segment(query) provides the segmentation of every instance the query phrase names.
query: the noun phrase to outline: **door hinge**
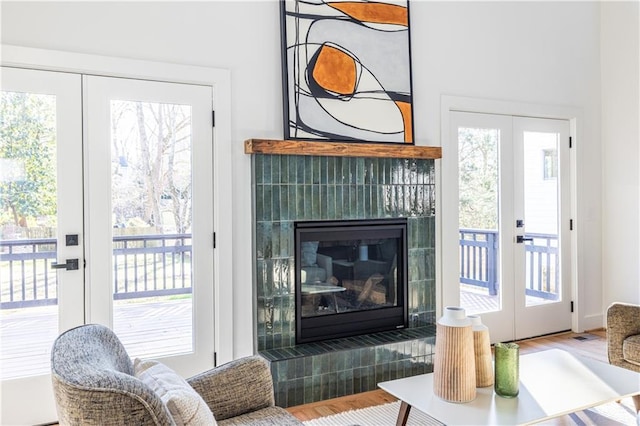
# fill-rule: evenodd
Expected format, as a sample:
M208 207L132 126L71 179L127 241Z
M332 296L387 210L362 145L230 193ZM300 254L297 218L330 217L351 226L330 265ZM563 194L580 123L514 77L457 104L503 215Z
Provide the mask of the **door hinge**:
M569 140L569 148L572 148L572 138L570 135Z
M574 311L574 303L572 300L570 303L570 312L573 313Z
M217 352L215 352L214 351L213 356L214 367L217 367Z
M569 226L570 230L573 230L573 219L570 219L569 223L570 221Z
M214 231L213 236L213 247L215 250L216 246L216 234Z
M215 127L215 111L212 111L212 127Z

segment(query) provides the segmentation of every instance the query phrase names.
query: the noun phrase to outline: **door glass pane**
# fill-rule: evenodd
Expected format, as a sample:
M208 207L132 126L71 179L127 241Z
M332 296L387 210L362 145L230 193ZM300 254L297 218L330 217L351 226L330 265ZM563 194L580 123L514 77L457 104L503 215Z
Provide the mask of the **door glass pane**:
M0 334L1 347L0 368L0 380L48 373L50 369L50 349L58 331L57 274L50 268L56 257L57 201L56 196L56 96L50 95L2 91L0 103Z
M500 133L498 129L467 128L459 127L458 132L459 184L460 297L460 303L469 315L501 310L501 296L499 283L498 264L499 255L498 248L499 237L498 228L498 175L498 153Z
M111 115L112 139L111 146L112 192L114 329L127 348L131 356L152 357L193 351L193 324L191 250L192 191L191 106L119 100L111 102Z
M524 132L524 205L525 237L533 239L525 242L526 270L526 306L538 305L544 303L554 302L560 299L560 291L558 245L558 172L558 145L559 135L555 133L531 132Z

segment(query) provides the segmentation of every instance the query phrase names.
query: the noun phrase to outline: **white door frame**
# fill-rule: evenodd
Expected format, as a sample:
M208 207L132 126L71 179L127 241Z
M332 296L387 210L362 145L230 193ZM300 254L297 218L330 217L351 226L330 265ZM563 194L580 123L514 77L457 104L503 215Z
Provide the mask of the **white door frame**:
M215 347L218 363L226 362L234 359L233 348L233 279L232 258L233 248L232 229L233 215L231 209L223 208L232 205L232 193L227 188L232 179L231 125L230 127L231 95L230 72L227 70L185 65L128 59L22 47L4 44L0 46L2 52L1 65L7 66L113 77L120 77L212 86L214 93L214 109L216 113L216 121L214 131L214 207L213 214L217 248L214 252L214 319Z
M442 160L436 163L437 182L436 201L436 258L439 259L436 264L436 311L438 318L442 315L445 291L449 300L459 299L459 285L445 285L459 282L459 274L457 262L452 262L444 258L443 253L456 253L458 241L450 235L457 235L457 215L454 219L449 213L451 209L457 206L458 201L457 182L458 164L452 160L458 156L451 154L451 149L457 149L457 141L450 141L450 112L455 111L540 118L559 119L568 120L574 148L570 150L570 165L571 175L570 179L571 203L570 213L574 226L570 241L571 249L571 297L574 303L574 309L572 317L572 330L576 332L583 330L583 322L581 314L582 296L585 290L578 275L577 262L580 222L577 216L577 145L576 143L581 133L583 114L581 108L484 99L446 95L441 95L441 119L440 132L442 152Z

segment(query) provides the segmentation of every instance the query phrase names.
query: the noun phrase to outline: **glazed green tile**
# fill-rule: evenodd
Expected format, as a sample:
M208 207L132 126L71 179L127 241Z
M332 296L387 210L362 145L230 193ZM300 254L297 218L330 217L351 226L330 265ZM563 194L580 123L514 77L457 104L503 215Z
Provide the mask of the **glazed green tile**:
M320 220L321 216L320 190L318 185L310 185L311 195L309 201L311 208L311 218L314 220Z
M304 181L302 181L306 184L311 184L312 182L312 157L310 156L305 156L301 159L304 163L304 168L303 166L304 174Z
M272 185L263 185L263 213L262 217L264 221L270 221L273 219L272 214Z
M320 182L321 176L321 172L320 157L316 156L311 156L312 162L312 179L311 183L314 184L319 184Z
M358 197L357 195L358 189L356 185L349 185L348 190L348 214L347 219L353 219L357 217L358 205Z
M332 372L327 374L327 379L328 379L327 383L329 394L329 399L337 397L337 374L336 372Z
M288 394L288 399L287 403L289 407L304 404L304 379L300 378L301 379L296 379L292 381L289 385L290 386Z
M340 397L344 396L349 395L346 390L346 372L344 371L340 371L336 373L336 397Z
M344 187L341 185L335 185L335 219L342 219L345 217L344 210Z
M254 184L261 184L263 181L264 160L265 156L262 155L253 155L252 158L252 178Z
M344 375L344 377L345 395L351 395L355 393L354 390L353 378L354 374L353 370L346 370L342 372Z
M270 237L272 246L272 255L276 257L280 255L280 242L281 226L280 222L272 222L271 235Z
M291 182L299 185L304 184L305 174L305 166L304 157L298 156L294 156L295 161L294 162L296 169L295 177L295 181Z
M363 159L364 163L364 164L363 184L368 185L372 184L372 159L370 158L365 158Z
M365 180L365 176L364 158L358 157L357 157L353 159L355 164L355 170L356 178L355 183L358 185L363 185Z
M320 212L320 219L324 220L328 219L328 185L322 185L318 187L319 191L319 200L320 204L319 208Z
M297 220L305 220L305 193L304 189L305 189L304 185L299 185L294 189L296 190L295 199L296 209L294 218Z
M340 184L341 185L345 183L345 179L343 165L344 161L343 157L333 157L333 158L335 162L336 184Z
M272 363L272 374L274 378L277 382L283 382L287 380L288 372L287 365L287 361L277 361Z
M335 185L328 185L326 189L326 219L336 219L336 189Z
M327 179L326 183L329 185L334 185L336 182L336 157L326 157L327 161Z
M350 184L355 177L356 176L352 176L351 167L351 162L352 158L348 157L344 157L346 158L342 158L342 163L343 185L345 185Z
M304 385L303 394L303 402L304 404L308 404L313 402L317 402L313 399L313 378L311 377L305 377L303 380L303 387Z
M279 155L272 155L271 158L271 178L270 182L275 185L280 184L281 178L281 166L280 164L281 160L281 156Z
M282 188L287 190L288 210L288 220L296 220L297 216L297 202L296 189L296 185L287 185Z
M313 185L305 185L305 210L304 208L305 216L304 214L305 219L309 220L313 219L314 210L313 193Z
M263 160L262 175L261 173L262 179L262 183L267 184L269 184L273 181L271 180L272 174L271 170L272 166L272 156L268 155L270 156L263 156Z
M292 184L296 183L297 179L297 156L282 156L287 158L287 164L286 179L282 180L283 183L288 184Z
M254 205L256 221L262 221L266 220L264 209L264 201L263 203L264 195L264 187L261 183L260 185L255 185Z
M291 156L287 155L281 155L279 165L279 178L277 182L281 184L289 183L289 161L293 162L295 160Z
M281 189L280 185L271 185L271 194L272 198L271 207L272 211L271 212L271 220L277 221L281 219L280 204L281 206L280 195L280 189Z
M353 393L357 394L362 392L361 380L362 372L363 368L357 368L353 370Z
M289 207L290 206L289 199L289 194L288 189L286 185L280 185L279 188L280 195L279 198L279 216L275 219L280 220L290 220Z
M320 156L322 157L317 157L319 161L319 178L318 183L322 185L327 185L328 181L328 157L324 156Z

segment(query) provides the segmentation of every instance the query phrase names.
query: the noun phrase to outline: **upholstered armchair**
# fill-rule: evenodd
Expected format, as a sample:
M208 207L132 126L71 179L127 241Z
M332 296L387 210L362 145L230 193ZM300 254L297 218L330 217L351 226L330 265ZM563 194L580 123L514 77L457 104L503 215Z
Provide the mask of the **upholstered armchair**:
M185 380L160 363L152 361L132 362L121 342L109 328L99 325L85 325L67 331L57 338L52 349L52 381L60 425L201 425L212 424L227 425L301 425L299 421L285 410L274 405L273 383L267 362L262 357L254 356L234 361Z
M636 305L620 303L614 303L607 309L607 331L606 329L608 357L610 364L618 366L638 372L640 372L640 306ZM636 410L640 410L640 395L633 397Z

